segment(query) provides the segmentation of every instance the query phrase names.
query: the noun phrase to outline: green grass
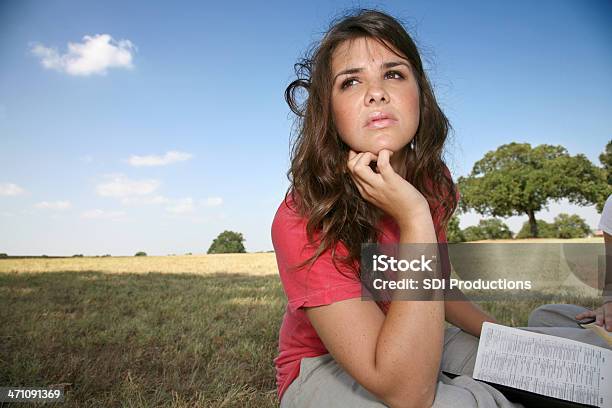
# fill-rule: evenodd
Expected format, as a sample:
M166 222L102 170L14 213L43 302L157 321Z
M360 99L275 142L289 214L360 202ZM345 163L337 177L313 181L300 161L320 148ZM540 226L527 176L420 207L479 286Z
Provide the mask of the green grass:
M56 406L69 407L167 407L278 407L272 361L277 352L278 332L286 300L276 275L254 276L239 274L112 274L92 271L87 272L21 273L0 273L0 384L7 386L48 386L54 384L66 384L66 401ZM543 303L569 302L594 307L598 299L548 295L537 300L481 302L481 306L507 325L526 326L529 311Z
M0 384L7 386L47 386L51 384L68 384L66 400L61 407L90 407L111 406L134 407L211 407L231 406L260 407L277 405L272 360L277 353L278 332L284 307L284 296L277 278L273 275L261 277L241 275L106 274L97 272L72 273L0 274Z

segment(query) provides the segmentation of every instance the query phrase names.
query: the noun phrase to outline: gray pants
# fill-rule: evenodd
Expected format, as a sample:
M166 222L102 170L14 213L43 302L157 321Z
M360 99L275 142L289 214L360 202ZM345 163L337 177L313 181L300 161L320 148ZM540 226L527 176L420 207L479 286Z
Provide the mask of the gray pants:
M455 327L445 329L444 347L441 363L441 371L460 375L452 379L440 371L433 408L457 407L468 408L524 408L521 404L509 402L498 390L487 384L472 379L479 339ZM321 356L302 359L299 375L286 390L281 401L281 408L333 407L368 408L384 408L385 404L358 383L341 367L337 364L329 353ZM528 321L528 327L519 327L525 330L562 337L607 348L611 348L606 342L590 330L580 328L573 317L588 309L570 304L550 304L539 307L531 312Z

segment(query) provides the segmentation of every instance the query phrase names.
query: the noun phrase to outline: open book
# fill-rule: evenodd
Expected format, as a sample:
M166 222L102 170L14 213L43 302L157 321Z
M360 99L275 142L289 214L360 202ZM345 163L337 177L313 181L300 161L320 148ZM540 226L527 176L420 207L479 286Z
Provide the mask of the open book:
M608 332L605 328L594 323L595 322L591 322L589 323L579 323L579 325L583 328L591 330L601 337L602 338L608 343L608 345L612 346L612 332Z
M558 337L485 322L482 327L473 378L484 381L504 391L522 390L528 392L522 394L521 400L538 402L538 406L555 406L554 400L558 400L557 406L565 406L562 401L568 401L589 406L612 408L612 350Z

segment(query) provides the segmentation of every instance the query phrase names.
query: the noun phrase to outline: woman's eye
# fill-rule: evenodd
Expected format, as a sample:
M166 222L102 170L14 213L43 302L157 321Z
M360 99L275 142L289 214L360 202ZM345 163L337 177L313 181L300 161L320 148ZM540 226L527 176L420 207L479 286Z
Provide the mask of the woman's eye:
M404 78L403 74L398 71L390 71L386 73L385 74L384 78L387 79L404 79ZM353 85L358 82L358 78L352 77L354 78L349 78L344 81L341 85L341 89L345 89Z
M341 88L342 89L344 89L352 85L352 82L355 81L356 83L357 79L355 78L349 78L342 83Z
M386 73L385 76L391 75L392 76L397 76L398 79L402 79L405 77L402 74L396 71L390 71Z

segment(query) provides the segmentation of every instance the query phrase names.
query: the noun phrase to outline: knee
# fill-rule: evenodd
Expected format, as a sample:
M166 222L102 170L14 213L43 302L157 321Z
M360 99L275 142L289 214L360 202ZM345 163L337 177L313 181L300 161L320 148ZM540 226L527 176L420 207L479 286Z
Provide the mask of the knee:
M533 310L531 312L528 318L528 327L535 327L548 326L547 321L549 320L550 314L554 311L556 304L546 304L540 306Z

